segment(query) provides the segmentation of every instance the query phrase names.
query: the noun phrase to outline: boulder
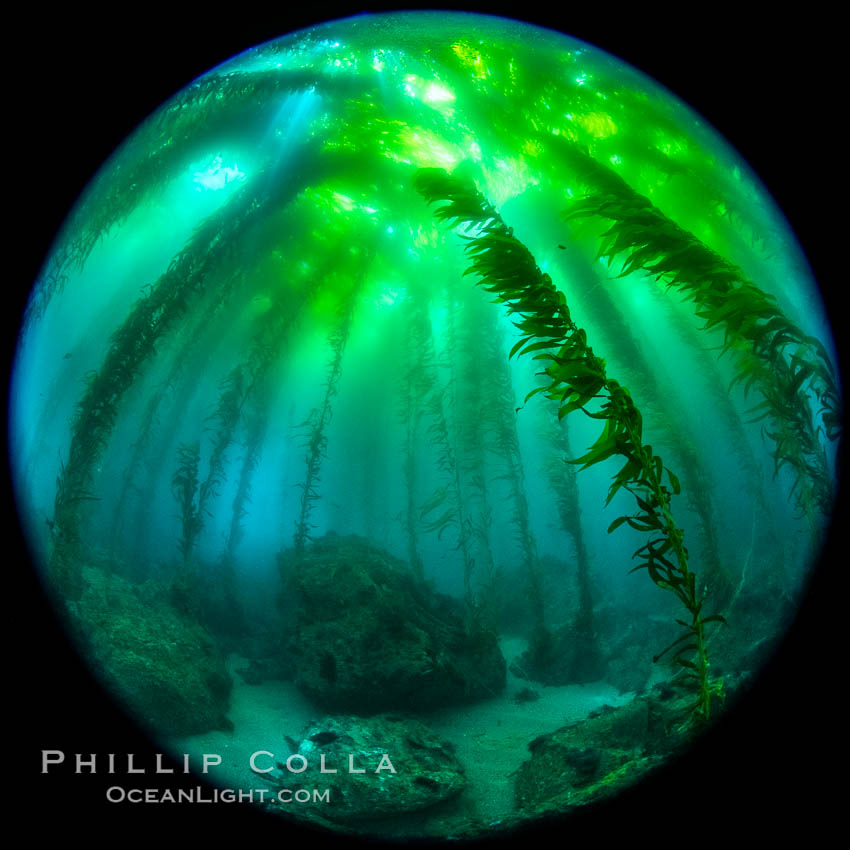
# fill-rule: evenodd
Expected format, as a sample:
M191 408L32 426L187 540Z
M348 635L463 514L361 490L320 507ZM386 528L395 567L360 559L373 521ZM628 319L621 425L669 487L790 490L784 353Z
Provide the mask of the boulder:
M74 631L96 675L125 709L157 735L178 736L197 734L214 729L232 729L227 713L232 682L226 668L224 655L212 637L196 620L170 603L168 589L150 583L137 585L97 569L86 569L84 573L84 588L81 599L70 607Z
M308 547L302 554L281 559L282 569L297 597L298 607L294 654L295 682L304 693L327 710L352 712L366 715L391 710L421 710L495 696L504 690L507 669L494 631L468 628L461 603L436 593L403 562L360 538L328 535Z
M388 818L427 808L460 794L466 784L463 769L455 757L452 745L440 739L420 721L409 717L380 715L364 718L351 715L326 717L307 726L288 754L276 754L258 762L261 777L279 789L272 806L293 809L287 802L300 790L309 794L311 800L298 808L298 813L310 820L326 820L336 824Z
M579 628L572 622L552 632L546 631L532 635L529 648L512 662L511 671L516 677L549 685L584 684L606 678L607 664L595 635Z
M689 740L684 724L686 708L694 698L689 694L682 694L665 683L656 687L646 696L638 697L618 708L606 706L586 719L539 737L530 743L531 758L522 765L516 776L515 795L517 808L527 813L563 812L575 806L584 805L619 791L685 747Z

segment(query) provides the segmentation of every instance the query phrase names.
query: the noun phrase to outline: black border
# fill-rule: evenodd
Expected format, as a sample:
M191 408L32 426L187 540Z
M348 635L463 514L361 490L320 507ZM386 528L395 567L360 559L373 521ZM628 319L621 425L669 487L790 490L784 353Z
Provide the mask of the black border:
M192 14L150 5L98 13L75 8L43 15L36 7L22 13L9 29L11 48L7 167L16 190L9 193L17 238L6 250L15 256L15 279L5 289L10 303L7 362L11 362L16 326L27 292L59 225L84 185L114 148L147 114L196 76L245 48L310 23L382 7L318 3L301 12L242 4L221 12L196 7ZM811 6L805 14L746 18L735 5L706 7L699 11L604 8L594 12L520 4L469 3L459 8L507 15L558 28L620 56L676 92L728 138L766 183L799 237L822 288L834 325L846 314L840 302L832 196L843 169L838 125L840 118L835 24ZM834 522L834 532L794 626L752 695L685 759L600 812L564 821L554 833L559 841L647 838L658 845L774 839L804 829L813 843L839 820L841 802L829 776L841 739L840 683L845 661L839 654L837 574L845 559ZM113 706L82 668L45 603L13 522L8 523L7 541L12 585L7 612L13 662L5 693L17 719L6 730L23 751L5 767L27 805L16 812L32 837L103 840L176 838L175 830L197 841L222 838L226 829L251 840L301 837L296 829L233 806L112 806L102 798L110 778L38 773L41 748L101 754L156 751ZM847 519L846 498L842 497L836 517ZM550 834L543 826L532 835L543 842Z

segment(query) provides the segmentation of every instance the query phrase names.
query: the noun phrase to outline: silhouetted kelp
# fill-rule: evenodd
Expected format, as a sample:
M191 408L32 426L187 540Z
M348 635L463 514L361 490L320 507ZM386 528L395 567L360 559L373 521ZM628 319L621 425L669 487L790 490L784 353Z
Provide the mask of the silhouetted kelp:
M260 174L242 188L227 205L207 218L162 276L136 301L127 317L111 337L108 351L100 369L89 376L85 393L78 404L71 428L72 436L68 459L60 473L54 511L54 547L50 563L65 592L72 598L79 596L80 524L79 501L88 495L95 463L108 442L122 398L155 353L158 342L188 310L191 303L211 281L243 276L234 253L239 233L254 223L271 194L288 195L294 188L290 181L281 180L274 185L275 193ZM293 175L292 180L297 186L298 176Z
M326 430L332 417L334 400L338 393L342 370L343 356L351 325L355 297L357 292L356 287L348 295L338 309L339 319L327 338L331 353L321 405L311 411L310 415L301 427L305 434L307 452L305 457L306 467L304 481L299 484L302 491L299 513L293 543L296 554L300 554L311 537L310 531L314 528L310 521L311 510L320 496L318 488L322 463L326 455L327 445Z
M578 606L572 628L573 640L579 645L575 657L579 659L584 680L596 680L604 669L604 662L597 638L594 613L594 597L589 554L582 522L582 510L580 504L576 471L573 466L563 463L563 459L572 456L568 430L557 418L556 412L547 410L548 416L542 424L543 432L541 439L544 445L553 452L546 458L544 473L554 497L559 520L562 528L572 539L575 550L575 572Z
M182 534L179 540L179 547L183 560L184 570L189 568L195 541L203 526L202 512L198 495L199 483L200 443L195 442L188 444L181 444L178 450L178 467L172 478L172 489L179 508Z

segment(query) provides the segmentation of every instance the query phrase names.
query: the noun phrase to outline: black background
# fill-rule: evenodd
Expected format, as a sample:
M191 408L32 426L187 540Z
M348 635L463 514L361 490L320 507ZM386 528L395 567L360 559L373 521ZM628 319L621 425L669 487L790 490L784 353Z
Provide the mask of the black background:
M7 357L11 360L17 323L30 286L58 228L80 191L104 160L146 115L195 77L242 50L299 27L380 6L312 4L304 12L263 10L241 2L219 12L200 6L193 16L170 7L138 6L97 14L76 9L48 14L34 7L7 26L6 119L6 203L14 221L4 250L14 260L4 286L8 308ZM761 176L796 231L821 286L837 333L847 310L839 304L837 192L845 170L837 56L836 24L810 4L798 16L744 15L740 4L665 11L607 6L594 12L560 8L543 11L534 4L468 4L462 8L498 13L556 27L622 57L681 96L725 136ZM554 833L559 841L649 840L658 846L776 840L803 829L813 845L837 820L843 805L829 769L842 769L845 669L838 573L846 561L839 520L794 626L754 692L683 760L605 809L563 822ZM108 804L103 792L112 782L108 775L74 776L67 769L40 775L40 750L105 754L135 752L150 767L155 750L110 703L78 662L46 604L8 510L6 623L10 630L4 697L14 716L4 730L21 754L5 751L4 768L23 804L14 811L31 837L57 840L77 837L99 843L129 836L153 840L191 836L193 842L219 841L231 832L249 841L297 839L294 828L238 806ZM149 775L143 785L165 788L164 778ZM551 833L540 828L531 837L545 841ZM847 521L846 500L836 516Z

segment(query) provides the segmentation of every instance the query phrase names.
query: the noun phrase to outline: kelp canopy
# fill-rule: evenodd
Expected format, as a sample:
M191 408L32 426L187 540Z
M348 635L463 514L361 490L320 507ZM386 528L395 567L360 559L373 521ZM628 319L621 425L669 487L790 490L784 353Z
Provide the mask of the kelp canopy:
M587 548L609 600L652 593L654 584L628 572L644 560L656 586L677 584L697 625L731 605L745 583L773 571L792 593L815 551L833 500L840 402L829 331L810 274L785 222L745 163L687 108L640 75L584 43L506 20L443 13L356 18L307 30L249 51L195 81L149 118L102 169L72 213L43 268L27 309L16 370L12 436L19 493L51 580L70 599L80 595L83 561L103 551L132 578L221 570L249 588L279 552L331 530L379 539L442 587L462 596L478 618L498 567L523 565L533 605L541 597L539 559L544 553L580 567ZM512 238L528 256L516 264L482 238ZM426 201L447 200L457 234L441 225ZM614 397L633 425L628 435L605 414ZM450 172L449 195L423 191L423 180ZM473 285L464 242L471 240L483 286ZM547 297L528 289L528 268L545 281ZM681 574L666 567L673 549L691 565ZM659 514L666 540L647 540ZM482 232L497 214L502 225L495 235Z

